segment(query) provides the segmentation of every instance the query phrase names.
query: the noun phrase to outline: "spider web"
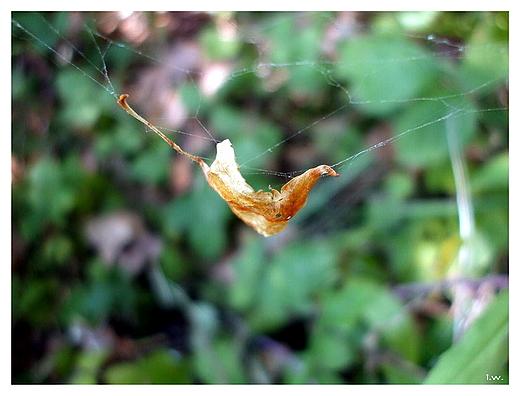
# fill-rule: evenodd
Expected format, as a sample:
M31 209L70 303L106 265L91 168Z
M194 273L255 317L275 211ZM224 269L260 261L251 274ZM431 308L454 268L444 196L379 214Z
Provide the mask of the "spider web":
M508 49L504 42L487 39L462 42L442 34L433 22L440 15L433 13L336 13L303 12L254 14L244 13L207 14L203 13L121 13L73 14L66 24L59 15L40 14L39 26L25 24L25 14L12 14L13 35L28 41L56 64L80 74L91 87L92 99L114 103L114 112L121 112L115 102L121 93L130 93L129 101L135 109L189 151L211 161L215 142L231 137L243 175L276 177L280 184L311 166L326 162L343 176L343 182L331 181L319 186L324 192L309 202L311 213L325 206L346 206L364 193L355 187L349 199L337 194L362 174L371 175L360 184L362 189L394 157L401 166L418 167L438 160L431 149L447 140L437 132L448 119L457 123L463 144L474 139L479 118L491 114L507 118L507 102L496 97L508 79L507 59ZM142 127L127 119L128 133L136 133L158 147L162 144L156 137L142 133ZM284 90L286 103L269 104L271 95ZM255 92L235 94L238 85L251 86L251 80L255 81ZM169 26L180 38L169 40L159 35ZM117 60L133 57L132 67L122 70L123 64ZM320 224L334 221L335 213L321 216ZM294 121L290 114L277 114L275 106L295 112ZM222 94L235 106L225 106L218 99ZM498 16L475 13L475 20ZM261 121L266 114L275 115L266 124ZM308 151L309 142L313 142L318 150ZM248 126L248 118L254 132L239 129ZM223 107L213 112L209 110L213 104ZM403 84L391 81L396 75ZM283 152L284 161L277 161ZM237 125L229 125L238 118Z

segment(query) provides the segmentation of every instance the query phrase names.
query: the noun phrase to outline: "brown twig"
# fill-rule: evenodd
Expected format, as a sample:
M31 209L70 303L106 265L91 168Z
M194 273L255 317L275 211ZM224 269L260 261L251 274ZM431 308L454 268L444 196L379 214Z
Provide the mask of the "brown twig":
M126 100L129 96L128 94L121 94L117 102L128 114L135 118L155 132L158 135L180 154L198 163L204 170L208 165L199 157L186 152L179 146L166 136L157 128L150 122L145 119L141 116L129 106Z

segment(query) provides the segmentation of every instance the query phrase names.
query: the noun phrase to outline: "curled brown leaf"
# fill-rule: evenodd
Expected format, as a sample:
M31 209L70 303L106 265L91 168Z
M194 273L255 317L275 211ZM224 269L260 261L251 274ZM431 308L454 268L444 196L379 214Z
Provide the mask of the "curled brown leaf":
M198 163L202 170L210 187L216 191L228 204L233 212L242 220L262 235L267 236L273 235L283 230L298 211L305 205L309 192L320 176L327 174L335 177L339 176L329 165L321 165L310 169L289 181L278 191L269 187L270 191L256 191L249 185L241 174L235 159L235 155L231 142L227 139L217 144L217 155L210 167L199 157L188 153L183 150L175 143L168 138L152 124L135 112L126 102L128 95L124 94L120 96L118 103L124 110L150 128L179 153Z

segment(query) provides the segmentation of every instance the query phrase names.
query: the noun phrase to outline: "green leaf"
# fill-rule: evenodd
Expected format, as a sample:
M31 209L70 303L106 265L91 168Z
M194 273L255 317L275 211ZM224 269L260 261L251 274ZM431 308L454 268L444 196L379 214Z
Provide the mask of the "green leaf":
M450 118L449 122L453 123L452 127L456 130L460 146L464 147L476 133L476 114L474 104L468 101L463 97L433 101L418 102L408 105L406 109L397 119L394 126L395 136L404 135L395 142L398 158L401 163L411 166L429 166L438 164L448 160L449 156L448 142L446 135L446 119ZM445 92L437 94L437 97L446 96L450 93Z
M310 350L314 359L313 363L317 365L321 368L332 369L338 370L353 363L358 355L356 345L353 341L352 334L347 333L343 334L337 331L330 331L317 333L317 336L313 338Z
M133 362L128 362L112 365L106 371L105 376L107 383L112 384L176 384L189 383L189 374L187 366L170 352L166 350L160 350Z
M382 373L383 372L387 382L391 384L420 384L424 376L423 372L418 366L411 364L404 364L400 361L386 361L381 364Z
M38 12L12 12L12 19L17 22L13 26L13 34L24 36L25 31L18 29L18 23L26 29L39 40L32 40L33 47L43 54L49 54L55 46L57 41L59 41L60 36L51 29L49 29L49 22L57 31L66 32L69 24L69 13L65 12L43 14Z
M89 129L93 127L105 109L110 108L114 103L109 95L99 95L98 87L88 78L87 78L78 71L74 69L66 69L57 74L56 86L63 102L63 107L59 115L65 124L73 127Z
M190 82L186 82L179 86L178 91L181 97L183 104L189 112L195 114L199 112L204 104L203 99L198 87Z
M299 244L289 245L275 256L271 263L266 263L265 275L259 279L251 281L248 287L257 290L255 306L251 316L251 326L257 329L263 329L274 328L290 318L295 313L304 314L310 312L313 306L314 296L321 291L332 285L337 275L334 267L336 252L330 245L321 241L311 241L303 245Z
M140 154L136 161L132 165L132 174L135 179L141 182L149 184L158 184L166 180L168 173L170 157L173 152L169 146L165 144L162 144L158 147L152 146L146 151Z
M235 108L224 104L225 105L220 105L211 111L211 117L210 119L211 129L217 133L228 138L234 143L236 139L235 138L240 136L244 131L246 129L247 121L242 113Z
M271 44L269 49L270 60L275 64L282 64L300 61L307 61L318 60L320 54L323 37L327 19L322 17L322 13L316 14L306 13L277 13L268 25L266 32Z
M69 321L73 318L79 316L93 324L99 324L108 318L114 311L121 317L132 317L135 313L135 308L137 304L137 296L138 290L136 286L131 284L131 280L128 275L117 267L110 267L101 261L94 261L88 265L89 279L88 283L82 284L71 289L70 293L61 311L62 316L64 321Z
M238 384L247 382L241 357L242 350L235 340L230 339L227 337L217 337L199 345L194 354L193 362L197 377L205 384Z
M95 349L84 351L81 353L76 364L75 370L69 382L73 384L80 384L85 385L97 383L97 375L101 366L106 360L109 353L106 349Z
M43 245L43 258L51 264L56 266L65 265L72 255L73 249L73 244L72 240L68 237L64 235L57 235L54 237L46 239Z
M41 233L46 224L51 223L62 225L65 223L65 216L75 206L76 191L67 176L64 164L45 156L44 158L32 166L29 172L29 189L27 193L27 199L30 208L22 219L22 231L27 240L32 240Z
M212 259L218 256L224 250L227 240L227 229L228 222L232 215L228 205L207 185L200 172L198 179L198 183L205 183L201 188L195 188L191 193L187 194L172 202L165 210L165 225L167 228L167 232L176 234L185 233L190 244L193 250L202 257L206 259Z
M23 317L35 326L41 326L53 321L59 293L60 286L56 278L47 277L45 278L40 277L27 279L25 282L19 281L13 285L13 308L16 312L16 317Z
M476 320L459 342L442 354L437 364L433 367L424 383L429 384L502 384L508 383L508 379L504 372L504 367L508 360L508 338L509 328L508 324L509 294L506 289L496 297L495 301L489 305L485 312ZM491 376L498 376L502 377L496 381L490 380Z
M350 92L353 101L358 102L359 107L365 112L376 115L385 115L402 107L405 101L416 97L418 93L433 82L437 75L437 66L423 50L402 36L384 34L386 35L363 36L347 41L341 49L339 66L336 71L338 78L349 80L352 85Z
M262 278L262 270L265 266L265 256L263 248L264 246L261 239L256 238L248 243L241 255L234 260L233 267L235 274L235 280L231 285L229 293L229 300L232 307L239 310L245 310L250 308L254 303L258 293L258 289L254 285Z
M218 136L222 136L230 139L234 148L236 157L237 163L240 164L246 161L249 167L261 167L269 156L260 154L265 153L267 149L273 146L279 141L282 136L280 128L273 123L264 121L253 115L247 114L229 106L221 105L211 111L211 128ZM259 188L266 189L267 186ZM254 158L260 155L258 159Z
M250 325L256 329L271 329L282 324L291 315L295 313L306 313L311 309L314 296L332 284L338 275L334 266L337 251L322 241L312 241L304 245L296 244L291 244L276 254L270 262L264 239L253 238L246 244L243 252L233 263L236 277L231 286L229 295L231 306L249 315Z
M482 17L482 21L473 31L473 35L465 48L464 55L460 70L460 81L465 87L465 89L470 90L479 87L478 93L489 92L499 84L503 84L508 77L509 65L509 53L507 33L498 27L497 19L501 17L499 14L491 14L491 13Z
M324 329L335 329L339 331L352 331L364 323L382 336L388 347L396 351L403 357L411 361L417 361L419 352L419 335L413 322L398 299L385 288L372 281L361 278L351 278L343 288L328 295L324 300L322 316L320 320Z
M508 153L503 153L491 159L486 163L473 175L472 182L472 190L477 193L498 191L508 191L509 181L509 157Z
M229 39L223 39L222 35L212 26L205 29L200 35L199 39L206 56L212 60L228 59L236 55L241 46L241 42L238 40L233 38Z
M372 299L371 300L364 315L365 319L375 330L380 332L387 347L398 353L403 358L412 362L417 362L419 357L420 345L420 336L414 322L401 302L385 287L374 287Z

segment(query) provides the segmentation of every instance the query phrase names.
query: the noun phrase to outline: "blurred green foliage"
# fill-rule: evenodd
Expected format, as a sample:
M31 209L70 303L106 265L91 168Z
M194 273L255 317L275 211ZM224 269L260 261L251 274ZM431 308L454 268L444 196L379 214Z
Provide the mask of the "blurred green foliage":
M486 373L508 381L507 356L508 313L507 292L503 291L455 344L450 307L456 304L449 281L454 275L472 284L474 289L503 289L508 270L508 13L133 13L18 13L12 13L12 175L12 382L17 383L301 383L489 383ZM215 149L207 134L198 138L202 125L217 139L230 138L247 181L257 189L278 188L293 174L321 163L335 164L341 178L319 180L305 207L282 234L265 239L241 223L208 185L195 165L184 171L177 155L156 136L147 133L116 105L116 93L131 92L130 103L158 126L168 128L167 110L154 108L176 91L187 115L178 127L187 134L166 133L184 147L195 147L210 162ZM472 278L459 267L460 235L458 193L446 130L451 121L467 168L476 223L473 250L479 254L481 278ZM213 95L205 91L202 81L215 65L225 66L226 76ZM165 55L179 55L181 45L195 45L197 62ZM130 211L133 217L115 215L114 229L104 216ZM105 219L92 233L88 232L91 219ZM133 22L142 35L128 29L126 22ZM379 142L386 142L361 155L356 154ZM179 187L181 176L188 179L187 187ZM101 245L92 244L98 234Z
M508 384L508 372L502 369L508 359L508 335L509 331L508 320L509 316L508 291L503 291L483 315L477 319L472 327L465 335L464 339L459 343L453 346L441 355L438 363L428 376L425 383L430 384L486 384L492 376L494 384ZM491 375L489 367L497 367Z

